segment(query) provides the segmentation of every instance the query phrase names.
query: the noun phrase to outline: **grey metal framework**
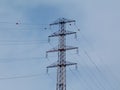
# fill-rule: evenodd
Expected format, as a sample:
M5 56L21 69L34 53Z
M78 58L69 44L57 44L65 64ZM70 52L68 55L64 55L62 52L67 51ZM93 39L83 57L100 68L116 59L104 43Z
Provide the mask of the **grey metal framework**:
M59 39L59 43L57 48L54 48L48 51L46 51L46 54L52 52L58 52L58 58L57 62L52 64L49 66L47 66L47 70L49 68L51 68L57 67L57 79L56 90L66 90L66 66L75 65L76 67L77 63L73 63L73 62L66 61L66 52L67 50L71 50L76 49L78 52L78 47L66 46L66 35L75 34L76 36L76 32L68 31L66 29L66 24L69 23L75 22L75 20L70 20L63 18L61 18L59 19L53 23L51 24L50 25L50 26L55 25L59 25L59 31L56 32L49 36L48 35L49 39L51 37L56 37L56 35Z

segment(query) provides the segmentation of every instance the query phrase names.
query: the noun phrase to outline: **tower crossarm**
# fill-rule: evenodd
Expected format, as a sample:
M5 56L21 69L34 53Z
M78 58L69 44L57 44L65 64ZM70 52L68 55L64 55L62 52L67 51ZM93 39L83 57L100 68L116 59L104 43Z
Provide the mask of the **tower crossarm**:
M66 48L54 48L48 51L45 52L47 53L54 52L63 51L76 49L78 50L78 47L68 46L64 47Z
M50 24L50 26L60 24L64 24L68 23L75 22L75 20L69 20L65 18L59 18L59 19L54 22L55 23Z
M66 32L62 33L59 31L57 32L56 32L49 36L47 37L52 37L65 35L76 34L76 32L68 31L64 31Z
M77 63L66 61L62 63L56 62L46 67L48 68L52 68L57 67L66 66L77 65Z

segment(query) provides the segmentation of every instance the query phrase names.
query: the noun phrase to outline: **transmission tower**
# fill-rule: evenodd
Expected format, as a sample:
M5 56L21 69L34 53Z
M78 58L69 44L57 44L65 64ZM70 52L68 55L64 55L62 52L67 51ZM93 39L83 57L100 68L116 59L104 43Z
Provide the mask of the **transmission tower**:
M55 23L50 24L50 26L55 25L59 25L59 31L58 31L54 33L49 36L48 37L48 38L53 37L58 37L59 39L58 47L56 48L54 48L48 51L46 51L46 56L47 54L47 53L54 52L58 52L58 58L57 62L52 64L49 66L47 66L47 70L48 68L52 68L56 67L57 69L57 79L56 90L66 90L66 66L75 65L76 67L77 63L73 63L73 62L66 61L66 52L67 50L71 50L76 49L78 52L78 47L68 46L66 44L66 35L75 34L76 36L76 32L68 31L66 29L66 24L69 23L75 22L75 20L70 20L63 18L59 18L59 19L54 22Z

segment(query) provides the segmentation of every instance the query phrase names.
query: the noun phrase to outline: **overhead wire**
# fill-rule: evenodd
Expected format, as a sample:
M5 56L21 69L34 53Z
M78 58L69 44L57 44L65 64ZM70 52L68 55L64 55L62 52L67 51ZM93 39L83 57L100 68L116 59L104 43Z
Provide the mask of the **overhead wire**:
M101 75L104 79L101 79L105 81L106 80L107 83L105 83L108 84L112 88L112 90L114 90L114 89L110 83L107 79L105 75L103 75L103 73L100 68L100 70L96 63L95 64L91 57L88 55L88 53L85 53L88 58L88 60L90 60L91 63L96 67L96 69L99 72L99 76L101 74ZM108 83L109 83L109 84Z
M94 62L86 50L83 49L83 50L85 54L88 58L89 61L90 59L90 61L96 68L98 72L100 72L104 79L102 79L107 81L108 84L109 82L109 86L114 90L114 88L111 84L107 79L105 75L103 75L103 73L96 63Z
M37 61L43 59L49 60L50 61L48 58L44 57L29 57L21 58L11 57L13 58L9 57L7 58L0 58L0 63L10 62L23 61ZM56 56L49 56L50 58L54 58Z
M84 51L84 52L89 59L92 63L93 64L94 64L98 72L99 71L102 75L103 76L104 76L104 79L108 82L110 87L114 90L114 86L113 88L111 84L108 80L107 81L105 77L107 76L104 75L102 73L102 72L96 64L97 63L93 62L92 58L90 57L86 51ZM88 40L84 37L85 41L88 42ZM79 29L77 25L75 25L76 28ZM79 41L79 39L76 40ZM93 48L92 45L91 48ZM81 35L84 36L83 34ZM89 45L91 45L90 43ZM80 30L78 30L78 31L79 31Z
M3 24L3 25L0 26L0 32L2 30L6 31L4 30L9 30L12 31L10 30L21 31L30 31L34 29L35 30L45 30L49 29L49 24L34 24L30 23L18 22L0 22L0 24ZM12 27L10 26L5 27L7 26L5 25L5 26L4 28L4 24L6 24L14 25ZM29 27L28 28L28 26L29 26ZM27 28L26 29L26 27L27 27Z
M0 58L0 64L2 60L3 61L5 62L8 61L13 61L11 62L16 61L31 61L43 59L47 59L44 57L32 57L28 58Z
M38 28L40 27L34 28L30 28L32 27L26 28L18 28L20 27L16 28L18 27L14 28L9 27L5 28L7 27L1 28L0 26L0 31L41 31L49 29L47 27L43 28Z
M18 79L22 79L35 77L41 77L39 76L43 74L41 73L42 74L38 73L40 74L36 74L26 75L18 76L8 77L0 78L0 82L2 80L9 80Z
M92 72L89 71L91 70L82 70L85 72L86 71L88 77L90 77L88 78L92 80L89 80L93 82L91 83L94 83L98 89L99 88L101 90L101 89L105 90L103 86L102 86L98 80ZM81 59L78 60L76 57L74 57L78 62L83 64L82 61L83 63L84 62L86 68L89 69L90 69L87 63L83 60L81 60L81 63L79 60ZM80 77L80 72L77 68L77 71ZM94 75L94 79L93 77ZM84 68L83 67L83 69L84 69Z
M42 43L46 43L46 41L42 41L41 43L39 40L36 40L36 41L8 41L6 40L4 41L2 40L0 41L0 45L33 45L33 44L42 44ZM0 23L3 23L3 24L13 24L17 26L19 26L19 25L34 25L29 23L24 23L24 22L0 22ZM43 27L41 27L42 25L48 25L48 24L38 24L39 27L41 27L41 28L38 29L38 28L33 30L39 30L39 29L47 29L46 27L43 28ZM19 29L19 27L17 29L15 28L14 29L12 28L12 30L19 30L19 31L23 29ZM7 29L7 27L4 28L5 31ZM31 28L28 28L28 30L31 30ZM8 29L10 29L9 27ZM1 31L2 29L0 29ZM23 30L25 30L24 28ZM40 25L41 25L41 26ZM4 43L3 43L4 42Z
M43 44L47 44L47 42L8 42L6 43L0 43L0 46L4 46L3 45L5 46L8 45L36 45Z
M88 54L85 50L83 50L85 54L88 58L88 61L89 59L91 63L96 67L97 71L101 73L102 75L102 72L97 65ZM106 82L110 84L108 85L114 89L112 89L113 90L115 89L112 87L110 83L109 82L109 81ZM104 77L106 76L101 75ZM103 79L106 80L106 78ZM100 83L102 85L99 81L98 83ZM104 88L103 85L102 87ZM94 76L95 76L95 75L94 74Z
M22 25L33 25L37 26L44 25L50 25L48 24L39 24L27 23L18 21L14 22L2 21L0 21L1 24L9 24Z
M96 85L97 88L101 89L106 90L105 88L101 83L94 73L96 72L93 73L90 69L89 64L86 63L83 58L82 58L86 67L88 70L85 72L89 73L87 74L90 78L92 82ZM78 73L80 73L80 71L78 69ZM81 59L81 61L82 61L82 60ZM84 71L85 71L85 70L84 69Z
M85 55L86 55L91 62L96 68L100 73L101 71L97 65L92 59L87 52L87 51L84 50Z
M91 86L89 88L88 86L89 84L88 83L84 78L80 79L78 75L77 77L77 73L76 75L69 67L69 69L73 75L77 80L80 80L82 85L84 89L86 88L88 90L93 90ZM85 84L82 83L85 82ZM84 80L83 81L83 79L84 79Z
M72 90L74 90L73 84L71 79L66 79L67 85L69 85Z
M47 44L48 41L46 40L0 40L0 45L29 45L42 44Z
M71 82L73 81L67 82L68 80L67 78L66 81L67 85L65 85L69 87L67 88L70 90L75 90L74 87L73 87ZM70 80L70 79L69 78L69 80Z
M92 60L92 64L94 64L97 69L97 70L101 71L99 69L93 61ZM105 88L100 84L102 83L98 82L103 89L105 90ZM88 55L87 53L87 57L91 60L91 59ZM78 29L78 27L75 25L77 29ZM80 30L81 29L79 29L79 30Z
M82 33L81 34L84 40L88 43L90 47L94 52L94 53L98 58L98 59L104 66L105 67L107 68L107 71L109 71L111 76L115 79L116 83L118 80L117 77L114 76L112 71L110 70L108 65L105 63L103 61L100 55L96 52L95 51L92 44L86 39ZM91 57L87 54L86 54L89 58L91 61ZM80 39L78 39L76 40L80 41ZM95 64L94 61L93 63ZM108 82L110 83L109 80ZM112 84L114 84L113 82ZM114 86L113 88L115 88ZM119 83L120 82L118 82L118 83ZM110 86L111 86L111 85L110 84Z

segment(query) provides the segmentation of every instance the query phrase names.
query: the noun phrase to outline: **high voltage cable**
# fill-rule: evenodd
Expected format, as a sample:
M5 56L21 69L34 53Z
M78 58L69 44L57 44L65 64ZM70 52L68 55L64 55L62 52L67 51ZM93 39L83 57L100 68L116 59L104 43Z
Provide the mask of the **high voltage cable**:
M110 73L111 71L112 78L113 76L116 81L118 80L117 77L114 76L112 71L110 70L108 65L104 63L102 59L99 54L96 53L98 52L94 52L94 53L98 58L99 61L103 63L101 64L105 64L103 65L107 67L107 71L108 69ZM83 38L89 45L92 49L93 50L94 50L93 46L85 37L82 33L81 31L81 34ZM79 39L76 40L80 41L80 37Z
M87 70L87 72L86 70L87 74L90 78L92 82L94 82L95 85L96 83L96 87L101 88L104 90L106 90L101 84L99 80L97 79L96 75L93 74L95 73L90 72L90 70ZM89 69L89 67L86 63L85 67L86 65L88 69ZM79 69L78 72L79 73L80 73ZM85 73L85 69L84 71ZM78 60L77 59L77 61L78 61ZM85 63L85 62L84 61L84 63ZM93 77L94 77L94 78L93 79Z
M29 23L15 22L0 22L0 24L8 24L14 25L16 28L12 28L8 26L7 28L6 25L5 26L4 28L3 25L2 26L2 28L0 25L0 31L4 29L5 30L14 30L18 31L16 30L25 31L30 31L32 29L31 26L35 29L34 30L45 30L49 29L49 24L35 24ZM27 30L26 27L26 26L29 26ZM16 26L17 26L18 27L16 27ZM21 27L22 27L22 28L21 29ZM24 27L24 28L23 29L23 27ZM35 28L36 26L36 29Z
M87 51L84 50L85 55L86 55L91 62L96 68L100 73L101 71L97 65L92 59L87 52Z
M92 59L86 50L83 50L85 54L93 65L95 66L98 72L100 72L104 78L104 80L106 80L109 84L110 87L114 90L114 87L112 87L111 83L107 80L105 75L103 76L103 74L101 70L100 68L99 70L99 67L97 65Z
M43 44L47 44L47 42L38 42L34 43L0 43L0 47L2 45L32 45Z
M81 83L85 88L88 84L89 85L87 81L84 79L84 80L79 78L77 75L78 74L75 74L69 67L69 69L73 75L75 78L76 76L76 79L81 81L81 79L84 83L85 81L86 86L82 83ZM90 88L88 87L87 87L88 89L92 90L91 86Z
M87 56L90 61L95 67L98 72L101 73L104 79L107 80L105 77L105 74L104 77L102 72L97 65L92 59L86 51L84 51L85 55ZM108 82L110 87L114 89L113 90L115 89L113 88L109 82L110 81L106 81ZM106 90L105 88L104 90Z
M45 59L45 57L33 57L29 58L0 58L0 62L2 60L6 60L19 61L25 61L36 60Z
M28 58L0 58L0 62L3 61L7 61L5 60L9 61L8 60L10 61L11 59L12 62L17 61L31 61L32 59L32 61L36 60L47 59L46 57L32 57ZM50 56L50 58L53 58L55 56Z
M4 22L0 22L2 24L8 24L21 25L33 25L37 26L44 25L50 25L48 24L36 24L30 23L18 22L20 21L16 22L6 22L2 21Z
M33 31L31 30L35 31L39 31L46 30L49 28L47 27L42 27L44 28L39 27L33 28L18 28L20 27L16 28L12 28L6 27L8 28L4 27L5 28L1 27L3 28L0 27L0 31Z
M5 80L18 79L30 78L35 77L41 77L39 76L43 74L42 73L40 74L34 74L28 75L18 76L8 77L0 78L0 80Z
M6 42L29 42L42 41L48 41L46 40L0 40L1 43L1 41Z
M84 50L84 52L85 54L93 65L94 65L97 71L102 74L103 78L108 82L107 83L109 83L109 86L113 88L113 90L114 90L114 89L109 82L110 81L107 81L107 78L106 80L105 75L104 77L102 72L97 65L88 54L86 51L86 54ZM105 88L104 90L106 90ZM98 83L99 83L99 82L98 81ZM104 87L103 86L103 88L104 88Z
M91 76L90 73L87 71L87 75L90 77L91 80L93 82L94 81L94 84L96 84L96 87L98 87L99 89L102 88L104 90L106 89L101 85L101 83L97 80L96 76L91 72L93 75ZM83 61L81 60L81 62L79 60L76 59L77 61L81 63ZM97 83L94 81L94 79L97 80ZM78 75L80 73L79 70L77 70L78 71ZM89 66L86 64L89 70ZM92 77L94 75L94 79ZM84 72L87 70L84 70ZM97 84L99 84L99 86ZM83 60L84 61L84 60ZM84 62L85 63L85 62ZM80 76L80 75L79 75ZM87 82L87 81L86 81Z
M67 86L70 86L68 88L72 90L76 90L71 86L73 85L70 85L70 82L73 82L71 81L68 83L67 81ZM69 78L69 80L70 80L70 79Z
M12 40L0 40L0 45L27 45L40 44L45 44L49 41L45 40L34 40L28 41L30 40L26 41L28 40L24 41Z
M87 74L90 78L92 82L94 82L94 84L96 84L96 87L98 87L98 88L102 88L103 90L106 90L100 82L99 79L97 79L96 75L94 73L90 72L90 70L86 71L88 74ZM86 62L84 62L86 67L89 69L89 65ZM80 71L78 70L78 73L80 73ZM94 78L91 78L94 77ZM82 60L81 60L82 61ZM84 60L83 61L84 61ZM84 70L85 71L85 70Z
M98 70L100 71L96 64L92 61L92 65L93 63L97 69ZM91 61L91 57L89 57L88 53L87 56ZM101 85L104 90L105 90L105 89L101 84L100 87ZM100 84L100 83L99 82L99 84Z
M89 76L89 79L90 77L92 84L93 82L97 89L98 87L100 90L103 89L101 90L106 90L104 86L101 84L97 78L93 73L91 75L88 71L87 74L88 72L87 76ZM80 73L79 69L78 71L78 75ZM94 78L92 78L93 75ZM89 68L89 67L88 66L88 68Z
M3 29L0 28L0 31L33 31L31 30L36 31L46 30L48 28L41 28L35 29L29 28L31 29L27 28L29 29L25 29L13 28L3 28L5 29L1 28Z
M92 64L94 64L98 72L101 72L102 75L103 75L101 70L99 69L99 67L97 66L95 62L93 62L92 58L88 54L86 51L83 52L85 53L89 60L91 61ZM109 85L114 90L114 87L112 87L111 83L109 81L107 81L109 83ZM107 80L106 77L104 76L104 79ZM88 42L88 40L84 38L86 40L86 42ZM76 28L79 29L77 26L75 26ZM78 41L79 39L76 40ZM79 31L79 30L78 31ZM82 35L83 36L83 35Z

